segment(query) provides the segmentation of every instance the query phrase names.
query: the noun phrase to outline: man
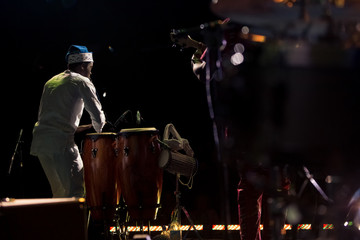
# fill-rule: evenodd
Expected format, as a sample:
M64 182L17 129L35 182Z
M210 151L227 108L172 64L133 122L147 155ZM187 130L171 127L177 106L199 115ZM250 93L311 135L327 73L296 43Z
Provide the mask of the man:
M51 186L52 193L54 198L63 197L84 197L84 192L83 163L77 147L74 140L74 132L81 131L93 127L96 132L101 132L105 122L105 116L102 110L102 106L97 97L95 88L90 78L93 65L93 57L91 52L84 46L71 45L66 55L66 59L68 66L67 70L55 76L45 83L40 103L38 118L33 130L33 138L31 146L31 154L38 157ZM81 126L79 124L84 108L89 114L91 118L92 124Z

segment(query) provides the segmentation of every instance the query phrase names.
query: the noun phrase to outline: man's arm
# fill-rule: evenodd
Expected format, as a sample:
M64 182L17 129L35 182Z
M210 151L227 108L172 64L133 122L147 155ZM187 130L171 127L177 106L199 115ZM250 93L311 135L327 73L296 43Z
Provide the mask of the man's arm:
M83 99L86 111L89 113L92 123L92 125L97 133L101 132L106 122L105 121L105 115L103 111L102 110L102 106L99 100L96 95L96 92L95 87L92 82L88 79L84 80L80 87L80 92Z
M197 78L201 81L205 81L204 76L204 74L206 63L203 59L207 51L207 48L197 48L196 52L193 55L191 59L191 63L193 71Z

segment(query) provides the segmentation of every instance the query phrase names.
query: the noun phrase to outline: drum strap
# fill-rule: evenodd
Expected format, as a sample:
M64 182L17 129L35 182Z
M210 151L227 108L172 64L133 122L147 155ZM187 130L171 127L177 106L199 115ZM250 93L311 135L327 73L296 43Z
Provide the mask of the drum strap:
M184 150L186 154L187 155L191 157L195 156L194 155L194 153L187 139L181 138L180 134L179 134L172 123L166 125L163 136L163 142L168 145L171 149L175 151ZM171 134L173 138L169 139L170 135Z
M180 134L178 133L173 124L169 123L170 124L167 124L164 130L163 139L163 145L165 145L167 149L172 151L176 153L180 150L184 150L187 156L193 158L194 154L194 153L187 139L181 138ZM188 183L183 183L179 177L179 182L184 185L186 185L190 190L192 187L193 183L193 179L196 173L196 170L189 179ZM183 154L179 153L178 152L178 156L184 156ZM169 138L171 134L172 138Z

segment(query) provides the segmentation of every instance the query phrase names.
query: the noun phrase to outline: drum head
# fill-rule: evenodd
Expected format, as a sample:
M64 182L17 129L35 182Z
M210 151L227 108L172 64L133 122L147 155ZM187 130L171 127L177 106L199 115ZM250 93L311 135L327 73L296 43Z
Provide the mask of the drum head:
M162 168L166 167L167 163L168 164L170 156L170 151L165 149L166 150L162 150L160 154L158 163L160 168Z
M87 139L91 139L92 141L96 141L100 138L114 138L118 135L116 133L110 132L104 132L102 133L89 133L85 135L86 140Z
M158 131L157 129L153 127L148 127L150 128L132 128L124 129L120 130L120 133L131 133L146 132L153 132Z
M116 136L116 133L112 132L103 132L101 133L89 133L85 135L87 136Z

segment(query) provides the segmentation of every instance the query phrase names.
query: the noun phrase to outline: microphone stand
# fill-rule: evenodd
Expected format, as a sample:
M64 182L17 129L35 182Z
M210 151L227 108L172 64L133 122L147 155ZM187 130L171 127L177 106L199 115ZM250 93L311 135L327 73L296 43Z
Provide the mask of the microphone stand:
M325 200L330 203L331 203L335 202L330 198L329 198L316 181L313 177L313 176L310 172L306 166L303 166L303 168L305 175L306 179L304 181L298 194L298 197L302 197L301 196L305 188L309 181L311 183L318 192L323 198Z
M23 129L21 129L19 135L15 148L14 152L11 159L10 164L8 171L8 175L10 175L12 170L12 168L16 154L19 154L20 164L20 168L24 167L23 166L23 164L22 149L21 145L23 142L21 140L23 133Z
M220 192L223 209L221 210L222 214L221 218L225 224L225 231L224 238L232 240L232 236L231 236L227 226L231 223L231 219L229 197L229 178L228 165L223 158L222 151L222 141L223 133L219 131L219 127L217 124L215 117L215 111L213 106L212 93L212 88L216 88L216 81L221 81L223 77L223 73L221 67L217 64L222 62L221 50L223 31L220 24L213 25L209 24L206 29L202 32L205 40L205 44L208 48L208 51L205 57L206 59L205 73L206 85L206 91L209 114L212 121L213 138L215 145L216 151L216 155L218 167L221 178L222 184L222 188Z

